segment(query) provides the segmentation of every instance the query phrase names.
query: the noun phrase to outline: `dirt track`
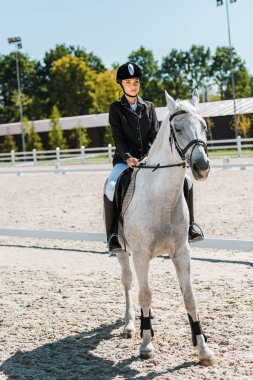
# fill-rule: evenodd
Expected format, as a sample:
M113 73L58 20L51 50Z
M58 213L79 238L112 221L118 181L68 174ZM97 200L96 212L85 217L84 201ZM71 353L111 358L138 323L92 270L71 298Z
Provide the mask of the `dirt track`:
M196 354L191 344L190 331L178 284L172 263L166 258L158 258L152 261L150 281L153 292L153 306L156 317L154 321L156 355L154 359L142 362L138 357L139 333L139 320L136 321L137 331L134 340L125 340L121 337L124 308L124 299L120 281L119 267L116 258L105 255L105 244L93 243L10 238L0 237L1 284L0 291L0 323L1 379L168 379L253 379L252 328L252 253L193 249L192 274L203 327L209 337L210 346L217 356L218 365L206 368L199 366ZM103 228L101 196L103 183L107 173L53 175L1 176L1 227L102 232ZM252 239L253 170L241 171L237 170L211 172L209 180L195 185L195 196L198 200L196 207L196 219L204 229L206 236L221 236L233 238ZM135 280L134 293L136 309L138 316L137 289Z

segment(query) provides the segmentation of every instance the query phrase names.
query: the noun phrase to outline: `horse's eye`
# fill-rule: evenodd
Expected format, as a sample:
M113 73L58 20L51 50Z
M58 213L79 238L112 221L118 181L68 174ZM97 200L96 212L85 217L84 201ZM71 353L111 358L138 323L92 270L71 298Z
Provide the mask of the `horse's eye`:
M181 129L177 128L175 128L175 132L180 133L182 132Z

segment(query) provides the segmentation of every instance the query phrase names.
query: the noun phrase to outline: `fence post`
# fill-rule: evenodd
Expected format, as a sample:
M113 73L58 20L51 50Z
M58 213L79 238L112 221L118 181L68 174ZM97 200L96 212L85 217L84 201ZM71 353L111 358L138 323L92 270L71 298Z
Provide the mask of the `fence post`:
M37 164L37 158L36 149L33 149L33 163L35 167Z
M230 160L229 157L224 157L223 160L223 170L229 169Z
M56 169L60 168L60 149L58 146L56 149Z
M81 151L82 163L85 163L85 147L83 146L81 146Z
M110 144L108 144L108 159L111 164L112 161L112 145Z
M11 160L13 167L15 164L15 154L14 150L11 150Z
M238 136L237 139L237 156L240 157L241 155L241 136Z

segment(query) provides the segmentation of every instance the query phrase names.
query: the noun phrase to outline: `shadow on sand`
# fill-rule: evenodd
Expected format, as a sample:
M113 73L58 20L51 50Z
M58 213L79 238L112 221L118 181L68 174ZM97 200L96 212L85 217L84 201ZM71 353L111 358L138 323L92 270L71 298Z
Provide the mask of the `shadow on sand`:
M23 352L19 351L9 358L1 365L0 370L8 379L55 380L59 379L78 380L76 379L93 380L110 380L114 378L118 375L124 379L152 380L159 376L178 371L183 368L199 365L195 362L186 362L161 372L153 371L148 370L148 374L142 375L138 369L129 367L132 363L136 363L140 360L138 356L133 356L117 363L113 361L97 356L93 352L102 340L108 340L112 338L111 332L118 327L122 326L122 322L118 322L108 325L102 326L96 329L76 335L67 337L61 340L51 343L46 344L30 351ZM120 335L118 339L123 339Z
M49 252L52 251L59 251L89 253L100 254L104 254L108 255L108 251L106 250L104 251L92 250L76 249L72 248L50 247L44 246L24 245L6 244L0 244L0 247L14 247L21 248L36 249L45 250ZM191 257L191 260L202 261L213 263L226 263L231 264L244 265L253 267L253 262L247 261L235 260L221 259L203 258ZM170 259L170 257L168 256L158 256L159 258L166 259ZM112 255L115 256L117 255Z

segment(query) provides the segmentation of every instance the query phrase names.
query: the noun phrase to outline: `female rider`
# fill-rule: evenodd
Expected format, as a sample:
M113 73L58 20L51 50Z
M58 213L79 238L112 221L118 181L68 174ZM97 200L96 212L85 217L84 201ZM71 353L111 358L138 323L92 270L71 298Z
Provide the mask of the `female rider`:
M138 95L142 78L142 73L139 66L131 62L127 62L119 67L117 71L116 81L121 87L124 93L121 99L112 103L110 107L109 116L109 122L111 126L116 148L115 154L113 160L113 169L108 179L105 190L104 201L104 211L106 231L109 251L110 252L122 249L117 237L118 229L118 213L114 198L115 186L118 179L122 172L128 168L132 168L137 164L139 160L147 155L150 147L155 139L159 129L159 125L153 103L141 99ZM194 228L193 205L193 188L191 179L187 174L184 183L184 193L188 205L190 217L189 232L189 241L194 241L202 239L203 235L197 232Z

